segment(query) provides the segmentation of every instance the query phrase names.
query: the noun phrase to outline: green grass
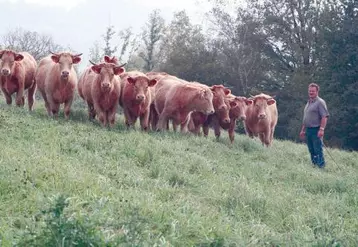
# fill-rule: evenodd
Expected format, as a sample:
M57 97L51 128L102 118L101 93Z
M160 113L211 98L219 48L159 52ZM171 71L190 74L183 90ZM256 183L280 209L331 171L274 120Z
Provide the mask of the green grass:
M169 246L358 246L358 153L329 149L337 164L326 153L327 167L323 170L311 167L306 146L286 141L275 140L272 148L264 148L257 139L253 140L243 135L236 135L234 144L230 145L227 134L223 134L218 142L212 134L207 138L184 135L177 133L144 133L138 130L126 130L121 117L113 130L101 128L98 122L88 122L85 106L80 102L76 104L69 121L65 121L61 110L59 120L47 118L42 102L36 102L35 111L30 113L25 109L5 105L1 98L0 114L0 246Z

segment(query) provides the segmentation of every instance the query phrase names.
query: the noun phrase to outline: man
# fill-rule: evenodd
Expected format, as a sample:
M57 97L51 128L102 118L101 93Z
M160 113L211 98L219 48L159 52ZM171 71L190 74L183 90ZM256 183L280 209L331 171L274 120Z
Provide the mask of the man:
M327 122L329 115L326 104L324 100L318 96L319 90L319 86L315 83L311 83L308 87L308 91L309 99L304 109L303 122L300 134L300 137L303 141L306 137L307 146L311 156L312 163L320 168L325 168L325 162L323 152L323 140L324 132Z

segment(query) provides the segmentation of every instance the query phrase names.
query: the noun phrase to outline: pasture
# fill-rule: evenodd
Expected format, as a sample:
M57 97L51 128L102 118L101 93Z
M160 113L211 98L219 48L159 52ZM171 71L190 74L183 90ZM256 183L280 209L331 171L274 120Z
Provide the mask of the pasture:
M306 145L275 139L271 148L264 148L258 139L253 140L242 134L237 134L233 146L229 141L227 134L223 133L218 142L211 131L208 138L172 133L144 133L139 130L126 130L120 114L115 128L111 130L100 127L99 123L87 121L87 110L81 102L76 102L73 106L69 121L64 120L62 107L59 119L55 120L47 117L43 102L36 100L34 112L29 113L27 109L6 105L0 94L0 246L91 246L173 246L358 246L358 153L329 149L337 164L335 164L325 150L326 168L321 170L311 166Z

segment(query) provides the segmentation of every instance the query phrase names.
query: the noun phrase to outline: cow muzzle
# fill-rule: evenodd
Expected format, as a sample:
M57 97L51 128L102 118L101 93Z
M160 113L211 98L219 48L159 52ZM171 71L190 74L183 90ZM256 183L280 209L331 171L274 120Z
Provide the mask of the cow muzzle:
M223 122L228 124L229 122L230 124L230 118L225 118L223 121Z
M67 71L62 71L61 73L61 77L63 80L67 80L69 77L69 72Z
M259 114L258 117L260 119L265 119L266 118L266 114Z
M1 73L3 76L7 76L10 75L10 70L6 69L2 69L1 72Z
M137 95L136 98L137 102L142 102L144 99L145 98L144 95Z

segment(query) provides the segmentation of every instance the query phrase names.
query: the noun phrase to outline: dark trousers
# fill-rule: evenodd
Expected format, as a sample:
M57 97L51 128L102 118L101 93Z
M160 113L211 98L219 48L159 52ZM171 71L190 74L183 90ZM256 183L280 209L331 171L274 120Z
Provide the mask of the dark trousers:
M310 153L311 157L311 160L314 165L316 165L321 168L325 166L325 162L323 152L323 146L322 139L317 136L319 129L319 127L315 127L311 128L306 128L306 138L308 149Z

